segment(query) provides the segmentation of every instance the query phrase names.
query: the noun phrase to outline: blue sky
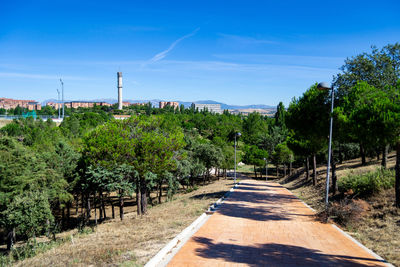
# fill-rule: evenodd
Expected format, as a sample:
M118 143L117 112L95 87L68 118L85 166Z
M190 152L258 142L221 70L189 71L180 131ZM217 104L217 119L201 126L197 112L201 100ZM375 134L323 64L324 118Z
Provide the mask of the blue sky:
M65 98L71 100L105 98L117 98L116 71L122 71L124 82L124 99L157 99L191 101L210 99L230 104L264 104L275 105L281 100L286 106L294 96L298 97L311 85L318 81L331 81L347 57L370 51L370 45L382 46L400 41L400 1L266 1L104 1L36 1L0 0L0 97L42 100L58 97L56 89L60 87L59 78L63 79L65 86Z

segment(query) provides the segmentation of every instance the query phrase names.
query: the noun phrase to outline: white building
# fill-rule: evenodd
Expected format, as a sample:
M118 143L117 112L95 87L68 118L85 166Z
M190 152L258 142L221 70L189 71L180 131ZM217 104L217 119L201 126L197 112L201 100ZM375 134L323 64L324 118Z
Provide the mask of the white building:
M222 114L223 112L220 104L204 104L192 103L192 105L191 105L194 110L198 110L197 109L200 111L207 109L209 112L214 113Z

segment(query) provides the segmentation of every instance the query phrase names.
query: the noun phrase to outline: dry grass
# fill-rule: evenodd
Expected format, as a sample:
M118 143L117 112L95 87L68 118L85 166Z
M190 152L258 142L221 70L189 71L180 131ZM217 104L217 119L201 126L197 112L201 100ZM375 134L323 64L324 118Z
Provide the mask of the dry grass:
M14 120L10 120L0 119L0 128L1 128L6 125L12 122Z
M232 179L215 181L192 192L177 194L172 201L150 208L146 216L136 216L136 206L127 207L124 221L118 219L106 221L96 227L95 232L85 235L77 235L70 241L37 256L17 263L16 266L85 266L90 265L101 266L105 265L116 266L142 266L153 256L170 240L191 223L213 203L233 186ZM59 234L63 236L76 234L77 230Z
M382 192L365 200L368 204L369 209L361 216L356 220L352 220L341 226L354 237L366 246L396 266L400 266L400 211L394 207L395 197L394 189L390 189ZM324 199L326 172L326 166L320 166L318 169L318 182L316 186L312 186L311 180L305 182L305 174L299 171L297 176L281 179L280 183L286 187L312 207L318 211L323 211L324 207ZM361 166L360 159L354 159L338 165L337 175L339 179L350 174L360 174L376 170L380 165L380 161L374 160L370 160L367 166ZM393 168L395 164L395 153L390 153L388 160L388 167Z

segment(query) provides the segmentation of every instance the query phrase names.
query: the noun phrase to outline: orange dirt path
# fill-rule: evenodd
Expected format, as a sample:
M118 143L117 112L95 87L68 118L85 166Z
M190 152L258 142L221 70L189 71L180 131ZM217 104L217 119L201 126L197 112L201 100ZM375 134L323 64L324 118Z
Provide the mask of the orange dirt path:
M289 191L277 183L252 180L244 180L239 186L213 215L209 219L189 240L171 260L167 266L387 266L384 262L376 258L330 224L321 223L315 220L314 212L298 199Z

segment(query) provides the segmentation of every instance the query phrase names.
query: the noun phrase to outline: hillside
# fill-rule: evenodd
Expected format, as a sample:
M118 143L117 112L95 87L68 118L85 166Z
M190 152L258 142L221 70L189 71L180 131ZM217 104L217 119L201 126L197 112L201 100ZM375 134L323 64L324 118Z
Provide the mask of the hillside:
M360 198L356 195L346 194L344 196L338 196L331 201L335 208L336 216L331 216L331 220L337 223L351 235L376 253L396 266L400 266L400 211L394 207L395 197L394 187L367 197ZM280 178L279 182L294 193L294 194L319 212L324 211L324 201L326 174L326 165L318 167L318 182L316 187L312 186L311 178L306 182L305 177L304 168L297 169L295 173L292 177ZM356 175L371 172L380 167L380 162L375 159L370 159L366 166L361 166L361 159L354 159L339 164L337 172L338 180L343 179L349 175ZM393 170L395 163L395 153L390 153L388 159L388 168Z

